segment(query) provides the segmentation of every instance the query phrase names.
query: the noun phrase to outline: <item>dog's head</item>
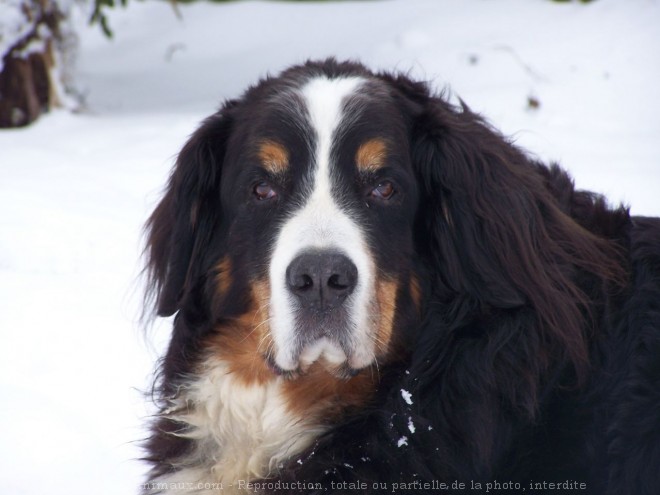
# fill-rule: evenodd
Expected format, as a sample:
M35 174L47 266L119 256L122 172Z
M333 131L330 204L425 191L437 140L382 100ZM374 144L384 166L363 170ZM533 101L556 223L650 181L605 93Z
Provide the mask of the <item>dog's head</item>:
M544 183L544 177L526 157L464 107L456 108L406 77L371 73L361 65L330 60L296 67L261 82L203 122L181 151L164 197L148 223L150 266L159 315L178 313L185 321L192 353L211 342L245 357L234 370L259 369L258 375L277 373L293 377L315 364L342 378L391 359L402 348L432 291L434 301L470 301L455 308L500 308L533 307L570 346L576 360L584 351L579 331L573 333L570 322L580 320L579 295L569 279L573 253L557 243L579 229L561 210ZM556 307L553 293L569 294L575 302ZM600 261L577 260L589 268Z
M349 376L385 357L395 346L392 328L410 322L420 298L415 268L414 228L419 192L409 146L411 127L406 104L390 85L356 65L327 63L294 68L249 90L241 100L227 103L219 112L206 120L181 151L165 197L152 217L150 247L158 288L158 313L165 316L181 310L192 319L211 320L217 324L249 314L252 322L246 330L259 336L259 352L273 371L289 375L306 370L312 363L321 362L335 374Z

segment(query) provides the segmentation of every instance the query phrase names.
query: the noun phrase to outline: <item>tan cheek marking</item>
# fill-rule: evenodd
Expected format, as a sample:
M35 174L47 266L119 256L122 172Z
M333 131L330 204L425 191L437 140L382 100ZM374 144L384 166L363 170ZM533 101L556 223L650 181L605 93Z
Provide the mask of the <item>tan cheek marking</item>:
M377 138L373 138L362 144L358 149L356 153L355 159L358 169L363 172L373 172L384 166L387 153L387 144L383 139Z
M226 256L221 259L221 260L216 266L216 271L217 273L215 278L216 292L217 296L220 298L224 297L227 294L232 283L231 268L231 260Z
M268 323L268 302L270 291L267 282L260 281L253 284L252 289L252 307L248 312L222 325L206 344L207 348L211 354L221 359L227 366L228 372L241 381L246 385L262 385L273 379L274 375L264 361L263 356L272 350L273 343L270 335Z
M390 349L389 347L394 329L394 324L398 286L398 282L394 280L381 279L377 281L376 296L380 318L376 335L376 352L379 357L387 355Z
M413 275L410 279L409 285L410 295L413 303L416 309L418 315L421 315L421 305L422 293L419 281L417 277Z
M285 172L289 165L289 154L287 149L283 145L271 140L265 140L260 143L257 154L259 159L266 170L270 171L271 173L278 174Z

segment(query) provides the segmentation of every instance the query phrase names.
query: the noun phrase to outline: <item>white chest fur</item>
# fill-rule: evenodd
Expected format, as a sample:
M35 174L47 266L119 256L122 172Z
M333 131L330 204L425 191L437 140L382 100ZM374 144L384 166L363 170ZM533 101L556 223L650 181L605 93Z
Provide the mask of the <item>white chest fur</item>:
M207 494L217 494L220 483L223 493L240 492L246 494L246 482L267 478L275 474L281 463L304 450L324 431L324 427L293 414L287 409L282 390L282 378L274 378L265 384L245 385L230 374L220 361L208 362L202 375L182 389L171 417L190 426L189 430L181 435L195 440L195 450L177 463L178 471L158 480L165 494L181 493L181 486L192 493Z

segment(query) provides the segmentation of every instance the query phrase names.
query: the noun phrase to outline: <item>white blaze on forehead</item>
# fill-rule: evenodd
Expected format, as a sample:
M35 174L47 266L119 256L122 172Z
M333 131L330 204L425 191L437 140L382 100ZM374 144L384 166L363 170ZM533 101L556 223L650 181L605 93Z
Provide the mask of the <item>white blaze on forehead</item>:
M374 292L374 268L361 227L339 205L332 192L332 151L339 125L347 119L342 110L348 97L354 94L366 80L356 77L331 79L319 77L309 81L301 91L315 139L310 168L308 197L305 203L285 221L276 240L270 266L271 299L270 312L270 326L275 346L275 361L283 370L297 369L299 357L296 353L296 335L295 300L286 287L286 270L292 260L302 252L311 249L330 249L342 252L354 263L358 271L357 286L346 302L349 318L350 346L348 359L350 367L359 368L367 366L373 358L373 340L370 336L372 296ZM336 345L329 341L319 341L314 349L304 350L305 358L336 357L338 350Z

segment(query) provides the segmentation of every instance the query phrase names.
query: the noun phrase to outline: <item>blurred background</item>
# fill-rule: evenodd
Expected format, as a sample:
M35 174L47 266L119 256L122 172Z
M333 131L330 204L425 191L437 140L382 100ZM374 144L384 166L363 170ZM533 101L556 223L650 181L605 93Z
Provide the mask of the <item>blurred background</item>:
M140 322L142 226L160 195L176 154L199 121L262 77L311 58L358 59L374 70L404 71L463 101L533 155L559 162L573 174L578 187L605 193L614 203L628 203L635 215L660 215L660 0L553 1L549 0L437 0L174 2L155 0L0 0L0 299L0 493L12 495L137 494L144 472L139 445L151 407L144 394L149 388L154 364L167 338L169 322L158 321L145 333Z

